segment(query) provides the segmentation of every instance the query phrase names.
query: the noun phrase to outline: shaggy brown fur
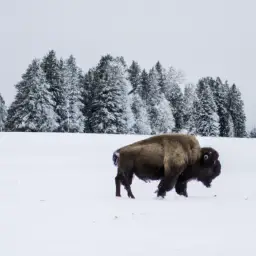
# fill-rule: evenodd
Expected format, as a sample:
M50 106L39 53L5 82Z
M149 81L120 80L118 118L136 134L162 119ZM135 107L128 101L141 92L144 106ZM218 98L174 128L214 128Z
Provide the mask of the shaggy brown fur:
M219 153L214 149L210 147L205 147L201 149L202 153L202 158L193 165L188 166L185 170L179 177L175 186L175 189L178 194L183 196L188 197L187 190L187 183L192 180L196 180L202 182L206 187L210 187L213 180L220 175L221 171L221 164L218 158L219 158Z
M121 196L120 190L121 184L124 186L127 191L129 197L135 198L131 190L132 179L134 174L140 179L145 181L152 180L161 180L158 186L157 196L165 196L167 191L169 191L173 189L180 174L185 170L187 166L192 165L200 159L201 155L201 149L198 141L195 136L180 134L166 134L151 137L128 145L119 149L114 152L113 157L114 164L119 167L118 168L117 176L115 177L116 189L116 196Z

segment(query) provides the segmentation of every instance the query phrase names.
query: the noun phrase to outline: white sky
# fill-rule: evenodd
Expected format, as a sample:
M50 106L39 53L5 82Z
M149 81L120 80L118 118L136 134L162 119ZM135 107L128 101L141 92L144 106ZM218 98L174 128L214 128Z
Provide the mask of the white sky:
M255 13L256 5L255 0L153 0L40 0L0 0L0 92L3 96L7 104L11 103L15 94L14 84L18 82L33 58L40 58L47 53L50 48L56 50L58 57L68 57L71 53L76 57L78 65L85 71L92 66L96 65L102 55L109 53L115 56L123 56L129 66L132 60L138 61L142 68L150 69L158 60L166 67L173 66L184 71L188 82L196 83L202 76L219 76L223 81L227 79L230 84L235 83L240 88L245 104L248 129L256 124L254 90L256 83L255 68L254 64L256 60L256 36L255 31L256 17Z

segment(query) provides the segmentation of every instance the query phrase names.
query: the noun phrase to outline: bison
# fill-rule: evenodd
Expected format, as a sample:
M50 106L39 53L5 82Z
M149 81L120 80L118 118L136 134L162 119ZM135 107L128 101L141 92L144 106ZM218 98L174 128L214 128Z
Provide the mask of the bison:
M179 177L175 186L176 193L183 196L188 197L187 188L187 183L192 180L196 180L202 182L204 186L209 187L210 187L213 180L220 175L221 171L221 164L219 160L219 153L214 149L210 147L203 147L201 150L202 154L201 158L193 165L188 166L184 171Z
M120 188L121 190L121 183L127 191L128 197L135 198L131 190L131 186L133 177L135 175L140 179L146 182L150 180L161 180L158 186L157 195L159 197L165 197L166 193L174 188L178 178L187 167L195 164L201 157L201 148L198 141L195 136L182 134L165 134L161 135L158 135L133 143L118 149L113 154L113 161L117 167L117 174L115 178L116 190L116 196L121 197Z

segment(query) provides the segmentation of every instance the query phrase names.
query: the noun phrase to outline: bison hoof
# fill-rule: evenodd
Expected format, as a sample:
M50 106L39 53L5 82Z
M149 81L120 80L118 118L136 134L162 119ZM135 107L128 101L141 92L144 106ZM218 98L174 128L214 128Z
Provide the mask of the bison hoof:
M157 197L162 197L163 199L166 195L166 191L159 189L157 192Z
M189 197L188 196L187 192L185 192L181 194L185 197Z
M181 196L188 197L188 196L187 192L179 192L178 194Z
M182 191L176 190L176 193L181 196L188 197L187 191L185 190Z
M208 188L212 187L211 186L211 184L207 182L205 182L204 185Z
M131 193L129 193L128 196L130 198L135 199L134 195Z

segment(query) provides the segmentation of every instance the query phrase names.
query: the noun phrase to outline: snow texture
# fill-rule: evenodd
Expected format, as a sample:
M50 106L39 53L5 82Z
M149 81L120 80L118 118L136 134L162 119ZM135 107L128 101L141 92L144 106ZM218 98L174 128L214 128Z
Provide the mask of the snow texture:
M254 169L256 140L252 139L224 138L199 138L201 145L214 147L219 151L222 164L222 175L213 182L212 187L208 189L195 182L188 183L189 198L185 198L177 195L174 191L168 193L166 199L158 200L155 193L157 182L145 183L135 178L132 187L136 199L128 199L125 191L122 187L122 198L116 198L114 179L117 170L112 161L112 155L116 148L146 137L135 135L107 135L40 133L2 133L0 138L0 255L11 256L23 255L30 256L58 256L83 255L140 256L144 254L148 256L164 255L187 256L245 255L252 256L256 254L255 236L256 232L256 191L255 182L256 174Z

